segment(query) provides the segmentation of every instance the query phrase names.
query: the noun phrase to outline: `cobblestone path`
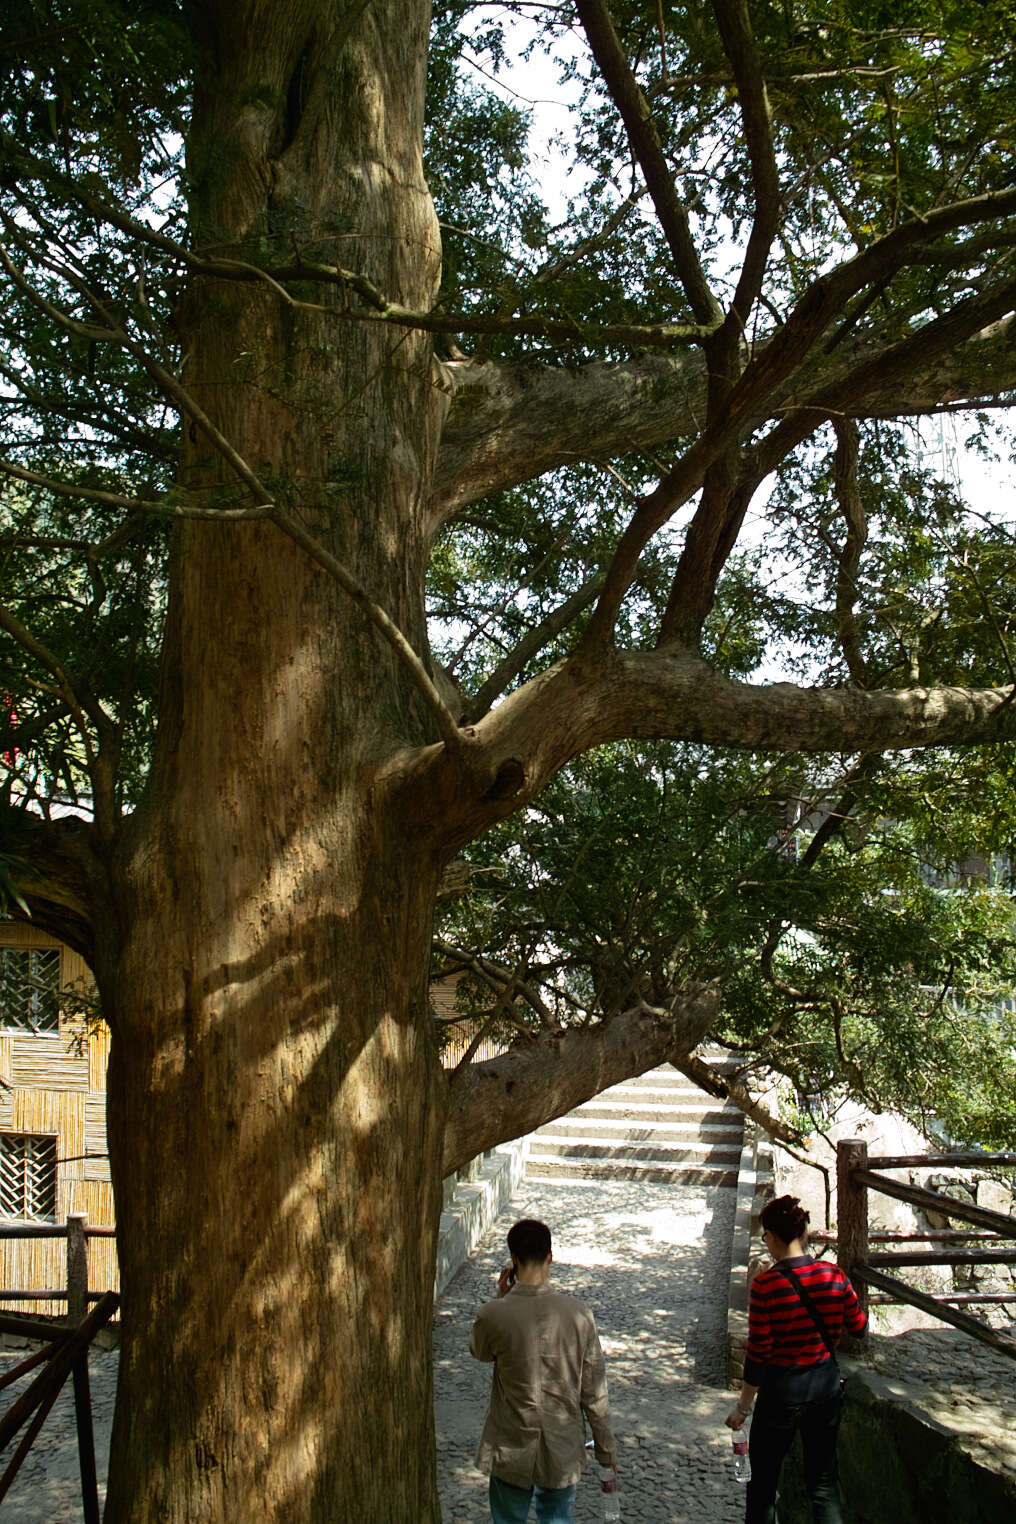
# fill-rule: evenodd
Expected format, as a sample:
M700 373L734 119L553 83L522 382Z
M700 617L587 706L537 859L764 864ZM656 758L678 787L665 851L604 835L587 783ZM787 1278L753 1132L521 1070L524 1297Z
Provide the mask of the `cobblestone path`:
M743 1517L743 1492L732 1479L727 1431L721 1427L730 1399L723 1386L723 1341L734 1192L728 1189L602 1181L594 1184L526 1182L512 1206L453 1280L435 1308L435 1373L439 1476L445 1524L487 1524L486 1481L471 1465L487 1403L490 1371L468 1354L468 1334L476 1308L494 1292L508 1226L520 1216L541 1216L555 1231L555 1283L584 1297L594 1309L606 1356L622 1484L622 1517L626 1524L738 1524ZM80 1524L81 1510L71 1386L68 1382L0 1512L1 1524ZM90 1367L100 1480L104 1482L116 1378L116 1352L91 1351ZM575 1524L598 1520L599 1496L591 1467L580 1487ZM0 1369L8 1369L25 1356L20 1351L0 1350ZM414 1524L396 1519L356 1521L360 1524ZM4 1408L16 1393L3 1393Z
M472 1465L489 1393L490 1369L469 1357L468 1334L477 1306L495 1294L497 1272L506 1259L505 1235L512 1222L528 1215L547 1221L554 1235L553 1283L586 1299L594 1311L605 1354L621 1481L621 1514L625 1524L741 1524L745 1495L732 1476L729 1433L722 1425L732 1399L724 1380L723 1350L735 1192L729 1189L599 1180L596 1184L527 1182L471 1259L459 1270L435 1308L435 1376L440 1482L444 1524L486 1524L486 1481ZM576 1524L591 1524L602 1516L594 1471L590 1467L580 1486L575 1512Z
M1 1524L81 1524L82 1509L72 1381L68 1378L12 1487L0 1506ZM89 1353L89 1371L101 1507L105 1494L105 1481L117 1375L117 1351L92 1348ZM41 1347L36 1342L21 1350L0 1350L0 1370L7 1371ZM0 1410L5 1411L19 1394L31 1384L38 1372L34 1371L0 1393ZM23 1428L3 1456L5 1466L25 1431Z

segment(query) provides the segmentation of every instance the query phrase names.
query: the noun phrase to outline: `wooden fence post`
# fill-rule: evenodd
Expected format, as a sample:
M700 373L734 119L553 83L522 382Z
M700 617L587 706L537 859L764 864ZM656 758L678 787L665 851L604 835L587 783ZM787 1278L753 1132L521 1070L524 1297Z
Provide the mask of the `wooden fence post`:
M88 1313L88 1272L86 1228L87 1214L69 1214L67 1221L67 1316L70 1324L77 1327Z
M850 1172L856 1168L867 1169L868 1150L866 1141L861 1139L846 1139L837 1143L837 1264L850 1276L861 1306L866 1312L868 1307L868 1288L866 1283L853 1276L853 1267L858 1264L867 1265L869 1257L867 1187L856 1183Z

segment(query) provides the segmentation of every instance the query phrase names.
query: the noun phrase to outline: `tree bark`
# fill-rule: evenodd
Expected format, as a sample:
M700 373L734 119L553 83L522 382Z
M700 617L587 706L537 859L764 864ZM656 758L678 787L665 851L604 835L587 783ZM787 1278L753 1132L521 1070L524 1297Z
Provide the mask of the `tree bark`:
M706 367L700 352L683 351L672 356L646 355L621 363L590 362L575 368L535 364L451 363L442 367L453 405L443 431L435 481L434 512L443 519L484 495L581 461L604 460L697 436L706 408ZM1014 318L993 324L928 365L919 368L903 383L874 384L866 396L848 408L846 415L860 419L909 417L953 406L1000 406L1016 388L1016 347L1013 343ZM788 406L805 407L811 393L837 385L877 358L883 347L871 340L841 345L767 400L753 424L756 428Z
M121 988L109 1080L109 1138L114 1164L124 1309L123 1340L106 1521L324 1521L401 1518L437 1521L430 1345L444 1096L421 992L429 953L431 883L415 878L397 850L379 854L345 906L297 891L275 916L263 901L240 910L248 935L209 925L188 897L163 905L160 926L140 916L116 971Z
M114 1036L109 1078L109 1130L124 1297L124 1335L106 1517L115 1524L248 1520L325 1524L354 1519L438 1520L429 1344L446 1094L433 1048L426 982L441 854L407 799L399 756L434 735L405 663L338 583L271 522L183 524L174 554L157 747L145 801L124 832L110 871L115 912L97 938L97 975ZM425 336L368 331L285 306L267 284L236 285L198 278L178 312L187 399L181 481L197 500L219 508L255 497L280 506L389 614L417 652L426 652L422 593L429 536L423 512L445 403ZM304 249L337 239L402 301L427 304L436 290L440 246L419 157L428 7L376 0L369 6L301 5L273 16L253 3L206 3L188 159L196 240L240 258L275 240Z

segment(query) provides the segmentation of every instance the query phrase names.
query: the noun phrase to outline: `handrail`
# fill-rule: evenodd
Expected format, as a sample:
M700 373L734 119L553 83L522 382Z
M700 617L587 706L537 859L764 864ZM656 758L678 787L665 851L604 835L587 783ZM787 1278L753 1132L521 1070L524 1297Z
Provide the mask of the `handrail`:
M13 1240L35 1238L66 1238L68 1234L68 1224L7 1222L0 1222L0 1240L9 1239ZM116 1226L101 1224L89 1224L85 1221L84 1231L85 1237L116 1237Z
M855 1265L853 1275L868 1284L893 1294L896 1299L905 1301L958 1328L972 1337L1004 1354L1016 1359L1016 1338L955 1310L935 1297L917 1290L866 1265Z
M866 1141L854 1138L837 1144L837 1183L838 1205L837 1261L850 1277L863 1307L868 1307L868 1286L879 1288L888 1300L908 1303L950 1324L1011 1358L1016 1358L1016 1339L948 1306L949 1294L931 1295L883 1273L883 1266L1016 1264L1016 1250L1001 1245L1016 1238L1016 1218L934 1190L891 1179L871 1168L925 1167L946 1162L953 1167L977 1167L1016 1164L1016 1155L969 1154L885 1156L868 1159ZM869 1234L867 1198L870 1189L950 1219L972 1224L991 1233L955 1233L938 1229L926 1234ZM870 1252L871 1241L892 1242L931 1242L929 1249ZM972 1240L985 1247L969 1248L946 1247L944 1239L952 1242ZM1013 1293L999 1293L992 1301L1016 1301Z
M89 1292L87 1242L91 1238L115 1237L115 1227L104 1224L89 1225L85 1214L69 1214L65 1223L29 1223L14 1222L0 1223L0 1242L30 1239L66 1239L66 1288L52 1291L0 1288L0 1302L62 1301L68 1305L65 1318L54 1322L53 1327L58 1329L68 1323L77 1326L86 1315L89 1306L104 1294ZM21 1331L31 1333L27 1325L29 1320L18 1315ZM0 1332L4 1321L0 1320Z
M854 1166L851 1176L856 1185L874 1189L881 1193L962 1221L991 1230L1005 1237L1016 1238L1016 1223L1010 1215L992 1211L927 1188L896 1181L867 1169Z
M868 1168L875 1169L914 1167L977 1167L1016 1166L1016 1153L1001 1153L993 1154L970 1152L957 1152L923 1155L872 1156L868 1160Z
M99 1524L100 1520L87 1351L93 1337L112 1316L119 1304L119 1296L108 1291L99 1300L95 1308L75 1325L57 1330L45 1324L43 1337L49 1340L45 1350L28 1358L8 1374L4 1384L42 1365L42 1369L0 1420L0 1449L6 1447L25 1424L27 1429L0 1478L0 1501L5 1497L67 1378L73 1373L74 1396L84 1524Z

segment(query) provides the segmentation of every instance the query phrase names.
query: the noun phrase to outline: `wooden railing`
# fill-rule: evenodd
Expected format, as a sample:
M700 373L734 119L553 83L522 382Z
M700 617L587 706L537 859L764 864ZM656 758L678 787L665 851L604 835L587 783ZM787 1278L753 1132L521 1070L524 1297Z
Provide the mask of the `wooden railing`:
M0 1302L66 1302L66 1318L43 1319L0 1311L0 1331L43 1340L44 1347L0 1376L0 1388L5 1388L33 1370L39 1372L0 1420L0 1449L6 1447L23 1427L25 1431L0 1480L0 1502L7 1494L68 1377L72 1376L84 1524L99 1524L100 1518L87 1355L91 1341L116 1313L120 1298L112 1291L101 1293L88 1291L88 1238L116 1236L114 1227L88 1224L85 1214L71 1214L64 1223L0 1223L0 1240L66 1238L66 1287L0 1289ZM90 1312L89 1302L97 1304Z
M880 1294L871 1301L911 1304L1015 1359L1016 1338L955 1309L951 1303L1016 1303L1016 1293L926 1293L884 1273L886 1269L938 1265L1016 1264L1016 1247L1004 1246L1016 1238L1016 1218L931 1189L892 1179L879 1171L903 1168L947 1167L952 1170L998 1166L1016 1167L1016 1154L950 1153L946 1154L868 1157L866 1141L853 1139L840 1142L837 1147L837 1261L850 1277L863 1307L867 1308L870 1287ZM868 1197L869 1189L974 1227L977 1231L931 1230L925 1233L869 1232ZM930 1243L932 1248L871 1251L871 1243L907 1244ZM819 1241L834 1236L815 1232L812 1237ZM977 1247L956 1247L973 1242Z
M6 1388L35 1369L39 1373L0 1419L0 1450L5 1449L22 1428L26 1430L0 1479L0 1502L5 1498L68 1377L72 1375L84 1524L100 1524L100 1518L87 1350L94 1336L111 1319L119 1304L119 1297L112 1291L97 1298L97 1306L78 1323L41 1324L37 1337L48 1341L43 1348L0 1376L0 1388ZM32 1330L24 1325L33 1321L0 1315L0 1330L23 1334Z
M107 1225L89 1225L86 1214L70 1214L65 1223L17 1222L0 1223L0 1242L21 1239L66 1239L66 1285L62 1288L0 1288L0 1304L14 1302L27 1303L50 1301L66 1303L66 1319L76 1327L85 1316L90 1302L98 1301L104 1293L88 1291L88 1239L115 1237L115 1228ZM35 1320L40 1327L44 1326L52 1331L53 1324ZM30 1320L24 1319L18 1314L19 1321L27 1324Z

